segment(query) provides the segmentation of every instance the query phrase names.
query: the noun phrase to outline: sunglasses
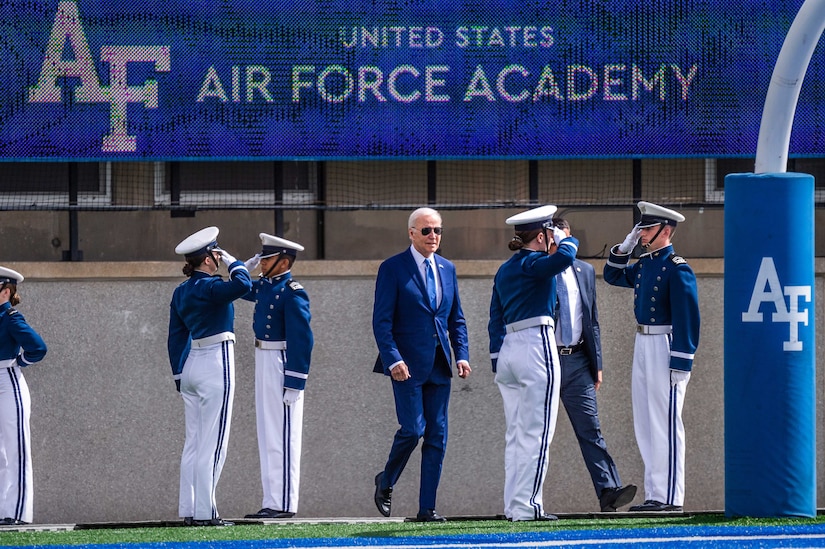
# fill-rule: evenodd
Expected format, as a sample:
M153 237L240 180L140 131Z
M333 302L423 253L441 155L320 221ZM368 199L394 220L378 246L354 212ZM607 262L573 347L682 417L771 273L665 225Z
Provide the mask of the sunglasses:
M419 230L419 231L423 236L427 236L432 232L433 232L437 235L441 235L443 231L443 227L425 227L421 229L417 229L413 228L415 230Z

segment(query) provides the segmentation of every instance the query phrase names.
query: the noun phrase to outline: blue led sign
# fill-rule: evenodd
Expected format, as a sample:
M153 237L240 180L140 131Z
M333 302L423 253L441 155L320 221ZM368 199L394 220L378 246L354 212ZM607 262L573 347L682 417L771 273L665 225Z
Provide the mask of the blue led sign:
M0 5L4 39L0 61L5 84L0 90L0 159L146 160L232 158L501 158L754 156L765 94L776 57L801 1L609 0L399 2L395 0L269 0L128 2L8 0ZM806 77L791 145L792 155L822 154L825 104L823 64L815 59Z

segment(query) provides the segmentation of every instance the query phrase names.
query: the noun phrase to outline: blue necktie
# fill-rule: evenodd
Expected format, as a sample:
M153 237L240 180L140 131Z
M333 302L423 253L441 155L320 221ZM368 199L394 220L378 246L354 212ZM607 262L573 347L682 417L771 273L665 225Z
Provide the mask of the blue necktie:
M571 346L571 332L572 330L569 303L569 299L567 287L561 273L556 275L557 294L559 303L559 315L557 328L560 335L562 346Z
M429 260L425 259L424 264L425 262L426 287L431 306L433 310L437 310L437 298L436 285L433 271Z

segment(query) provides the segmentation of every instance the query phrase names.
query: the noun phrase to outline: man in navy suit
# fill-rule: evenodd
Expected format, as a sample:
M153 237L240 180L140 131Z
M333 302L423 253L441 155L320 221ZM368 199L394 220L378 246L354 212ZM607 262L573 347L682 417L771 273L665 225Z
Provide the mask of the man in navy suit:
M634 485L622 486L616 466L606 447L600 428L597 405L596 393L602 382L602 358L595 284L595 270L589 263L575 259L572 266L556 276L558 298L555 334L562 375L560 397L570 420L603 512L613 512L632 501L638 488ZM564 218L553 218L553 224L570 235L570 225ZM551 248L551 253L555 251L555 243Z
M448 409L452 373L451 362L454 354L458 376L465 379L470 373L467 330L459 298L456 272L453 264L435 253L439 249L442 235L442 219L438 212L429 208L419 208L410 215L408 229L411 246L407 250L388 259L381 264L377 275L373 316L373 329L379 352L376 369L391 377L399 427L384 469L375 478L375 502L381 515L390 516L392 490L419 441L423 436L418 520L424 522L442 522L446 519L435 511L436 495L446 448L448 429Z

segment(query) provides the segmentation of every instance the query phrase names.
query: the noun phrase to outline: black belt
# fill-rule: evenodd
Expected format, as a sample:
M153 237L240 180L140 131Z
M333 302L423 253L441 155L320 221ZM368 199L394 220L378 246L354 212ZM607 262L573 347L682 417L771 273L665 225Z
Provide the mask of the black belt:
M584 346L583 340L575 345L571 346L563 346L557 347L557 351L559 355L570 355L574 353L578 352L582 350Z

